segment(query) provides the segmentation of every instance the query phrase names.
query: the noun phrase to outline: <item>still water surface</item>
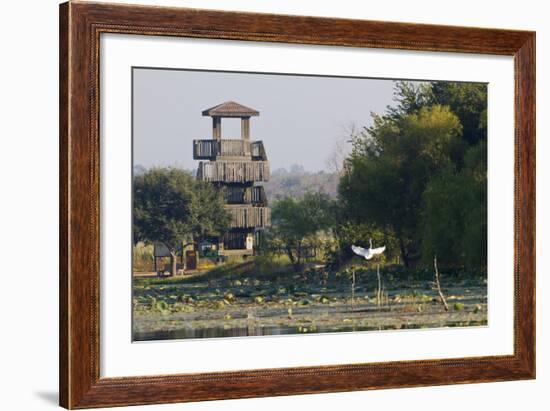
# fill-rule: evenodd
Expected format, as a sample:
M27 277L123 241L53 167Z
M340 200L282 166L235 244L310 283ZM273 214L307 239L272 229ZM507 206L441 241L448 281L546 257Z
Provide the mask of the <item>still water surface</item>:
M317 326L314 328L309 327L280 325L235 327L227 328L222 326L218 326L205 328L184 328L175 330L146 332L134 332L134 341L146 341L180 339L214 338L233 337L262 336L284 335L293 334L343 332L374 331L402 329L434 328L443 326L439 324L427 325L425 324L402 324L398 327L389 326L387 327L373 327L357 325ZM482 326L487 322L472 321L462 321L453 323L446 323L444 326L451 327Z

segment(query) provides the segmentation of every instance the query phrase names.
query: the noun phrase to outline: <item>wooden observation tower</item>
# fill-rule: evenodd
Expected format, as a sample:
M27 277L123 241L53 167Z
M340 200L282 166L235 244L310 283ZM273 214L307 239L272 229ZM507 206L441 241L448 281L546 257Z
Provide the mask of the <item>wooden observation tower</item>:
M260 231L270 225L270 210L267 206L267 202L263 186L257 184L268 181L269 177L269 165L262 141L250 141L250 117L259 115L258 111L244 106L235 102L229 101L203 111L201 115L212 117L213 123L212 139L200 140L193 140L193 159L209 161L200 161L197 173L197 178L203 181L211 182L224 189L226 206L232 216L230 230L218 239L219 255L238 255L242 256L253 255L260 244L261 238ZM221 118L241 118L241 134L240 139L222 139L221 126Z

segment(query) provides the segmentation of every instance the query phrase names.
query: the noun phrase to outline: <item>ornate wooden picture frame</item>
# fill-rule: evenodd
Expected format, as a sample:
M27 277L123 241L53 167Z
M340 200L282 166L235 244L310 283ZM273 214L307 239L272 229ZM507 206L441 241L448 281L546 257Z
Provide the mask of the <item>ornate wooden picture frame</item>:
M60 402L66 408L83 408L283 395L529 379L535 378L535 32L322 18L211 11L193 9L69 2L60 6ZM514 57L515 84L514 271L514 355L452 359L424 360L220 372L113 378L100 378L99 297L100 192L99 187L99 59L100 37L102 33L219 39L442 52L478 53Z

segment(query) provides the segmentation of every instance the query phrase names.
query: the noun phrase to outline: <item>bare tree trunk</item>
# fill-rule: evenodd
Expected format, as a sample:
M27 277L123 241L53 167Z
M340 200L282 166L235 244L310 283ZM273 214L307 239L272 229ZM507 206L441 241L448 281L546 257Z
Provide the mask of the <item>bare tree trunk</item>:
M377 305L379 309L381 305L381 283L381 278L379 269L380 265L378 263L377 268L377 277L378 281L377 300Z
M438 257L434 256L434 260L435 278L435 285L442 303L444 306L445 311L449 310L446 300L442 292L440 285L440 277L437 265L437 258Z
M352 275L351 294L351 309L353 313L354 311L354 303L355 285L355 278L356 280L355 273L355 269L352 269Z
M401 255L403 262L404 266L408 268L410 265L409 253L402 238L400 236L399 238L399 243Z
M285 247L285 250L290 261L294 266L295 263L295 258L292 252L291 246L287 244Z
M302 259L302 245L301 241L298 241L297 246L297 263L298 267L301 267Z
M296 256L294 261L293 264L295 272L298 273L302 271L302 275L303 280L306 282L308 281L308 277L306 272L302 270L303 267L303 253L302 242L301 240L296 242Z
M170 253L171 274L171 276L175 276L177 273L177 255L175 251L171 250Z

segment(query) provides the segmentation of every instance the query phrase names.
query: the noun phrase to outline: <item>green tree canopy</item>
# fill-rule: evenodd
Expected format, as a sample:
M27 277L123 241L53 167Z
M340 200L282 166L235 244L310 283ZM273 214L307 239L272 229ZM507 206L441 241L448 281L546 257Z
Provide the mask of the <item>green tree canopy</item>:
M161 242L169 249L172 256L172 274L175 274L175 258L176 248L184 241L188 241L209 235L218 235L227 227L230 221L230 216L223 206L223 193L210 184L196 180L190 173L174 168L154 168L134 177L134 198L133 219L134 241Z
M448 106L453 113L457 115L463 128L463 140L470 145L475 145L487 138L487 85L480 83L435 82L431 84L431 95L429 103L444 105Z
M442 263L485 266L487 251L487 85L478 83L436 82L417 82L397 81L394 90L394 105L389 107L383 115L372 114L374 124L352 138L354 148L345 165L347 171L340 181L339 192L346 218L358 227L362 225L382 232L397 240L405 265L416 260L432 261L435 254Z
M470 148L465 155L465 165L458 173L449 168L430 181L424 193L425 207L422 225L422 245L424 260L429 262L430 256L437 255L440 262L448 264L464 264L480 267L486 266L487 250L487 147L486 141L482 141L476 145Z
M354 141L354 149L348 163L348 172L342 177L339 189L340 195L352 219L359 223L374 224L382 228L390 229L398 240L405 265L418 256L419 229L423 206L423 193L429 180L443 170L452 165L450 155L455 144L460 138L462 130L459 120L447 107L437 105L422 108L416 113L406 114L399 118L374 116L374 125L367 133Z
M272 206L272 218L273 226L272 231L276 242L280 242L290 260L294 265L296 269L300 268L302 263L303 253L307 240L311 240L315 235L321 231L330 229L334 223L334 206L333 202L328 195L321 193L306 193L302 198L286 197L279 200Z

